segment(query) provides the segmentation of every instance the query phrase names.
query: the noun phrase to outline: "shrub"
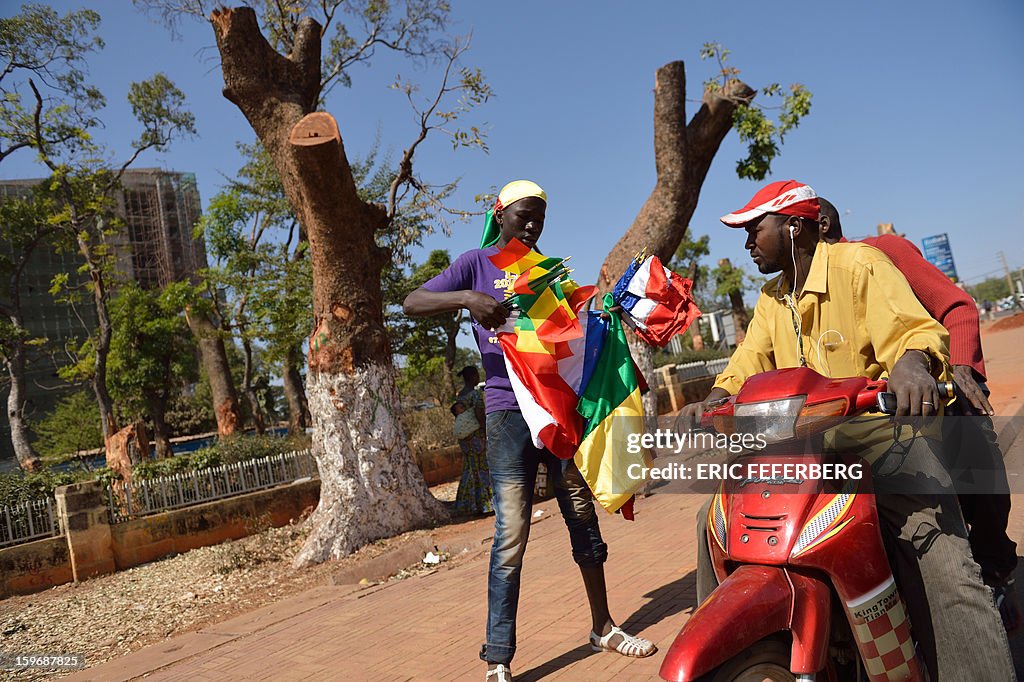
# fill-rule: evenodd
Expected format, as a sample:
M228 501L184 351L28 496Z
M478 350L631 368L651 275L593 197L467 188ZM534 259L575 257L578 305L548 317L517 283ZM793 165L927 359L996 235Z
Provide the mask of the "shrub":
M163 459L143 462L134 466L132 472L132 478L142 480L172 475L195 469L192 463L192 455L181 455Z
M449 410L443 407L435 407L430 409L420 410L408 410L403 415L402 420L409 442L414 442L420 447L426 448L451 446L457 443L453 433L453 417Z
M79 391L61 399L52 411L32 427L37 439L34 444L40 455L51 457L70 455L104 446L98 405L85 391Z
M199 449L192 453L138 464L133 468L133 478L144 479L173 475L181 472L198 470L306 449L310 447L310 439L307 435L284 437L239 435L220 439L210 446Z
M221 458L222 462L228 464L305 449L311 447L311 438L305 434L285 437L241 435L219 439L213 446L197 451L197 453L210 451L210 456L214 453Z
M75 475L70 473L57 471L49 468L44 468L37 472L23 474L19 472L13 472L0 475L0 506L8 506L52 496L53 490L57 487L74 483L77 479Z

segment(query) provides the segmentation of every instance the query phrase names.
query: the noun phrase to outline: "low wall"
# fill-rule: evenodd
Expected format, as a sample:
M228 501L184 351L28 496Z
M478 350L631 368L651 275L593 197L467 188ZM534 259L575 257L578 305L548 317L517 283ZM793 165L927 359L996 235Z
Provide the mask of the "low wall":
M72 581L73 577L68 546L64 536L56 536L0 549L0 598L18 594L30 593Z
M677 381L674 374L663 378L664 383L657 389L658 401L658 409L660 414L674 414L686 404L703 400L713 387L716 377L709 376Z
M413 451L413 459L422 472L428 486L432 486L460 478L463 468L463 456L460 446L456 445L450 447L421 451Z
M248 536L262 528L283 526L300 517L305 510L316 506L319 500L320 480L314 479L144 517L130 521L111 525L113 558L117 569L121 570L159 559L165 556Z
M105 497L97 480L60 487L56 492L58 512L65 535L22 544L0 550L0 598L33 592L72 581L76 581L157 560L165 556L248 536L263 528L284 526L318 504L321 481L317 479L308 479L290 484L153 515L118 524L109 524Z

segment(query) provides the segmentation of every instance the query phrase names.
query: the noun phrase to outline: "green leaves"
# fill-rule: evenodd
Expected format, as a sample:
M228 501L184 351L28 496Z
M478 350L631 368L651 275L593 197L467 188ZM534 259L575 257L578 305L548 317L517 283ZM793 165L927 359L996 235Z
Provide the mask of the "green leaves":
M735 293L742 293L750 288L757 280L748 275L743 268L734 266L726 261L722 261L711 273L711 278L715 285L715 295L725 297Z
M68 455L103 446L103 438L100 428L100 418L98 406L94 398L85 391L77 391L60 400L54 410L34 425L33 429L38 438L34 445L40 454L46 456Z
M132 144L138 149L153 147L161 151L176 135L195 135L195 119L193 114L185 108L185 95L162 72L145 81L131 83L128 98L134 116L143 126L143 131L139 139Z
M0 55L4 68L0 75L0 160L17 150L41 145L60 145L70 152L88 143L87 130L98 123L94 113L106 104L101 92L85 83L86 58L103 47L103 41L95 34L100 22L99 14L90 10L81 10L60 15L50 7L40 4L25 4L17 15L0 19ZM37 106L39 110L39 127L35 120Z
M211 199L209 209L199 225L205 238L212 265L201 273L204 290L225 292L228 301L221 311L233 333L244 340L256 343L259 354L272 363L284 363L292 350L301 346L312 325L312 275L307 243L299 228L273 162L260 144L238 144L239 151L247 158L236 179Z
M168 397L184 382L194 381L197 377L194 342L179 306L182 294L181 287L173 287L163 290L144 290L132 281L120 287L110 303L110 309L113 331L108 361L110 370L108 384L122 417L138 418L148 412L148 396Z
M771 172L771 162L777 155L787 133L798 126L801 119L810 113L812 93L800 84L793 84L785 88L776 82L761 88L760 92L765 98L783 99L780 105L766 105L738 100L733 115L733 126L742 141L747 144L747 156L736 163L736 170L738 177L761 181ZM700 52L701 59L715 59L719 65L719 73L705 81L705 96L724 96L728 83L737 79L740 70L727 64L730 52L719 43L705 43ZM779 110L778 120L774 121L765 113L769 110Z
M761 109L753 106L740 106L733 112L733 126L742 141L748 144L748 155L736 163L736 170L738 177L758 180L765 178L770 171L770 164L778 153L777 134L775 126L764 114Z

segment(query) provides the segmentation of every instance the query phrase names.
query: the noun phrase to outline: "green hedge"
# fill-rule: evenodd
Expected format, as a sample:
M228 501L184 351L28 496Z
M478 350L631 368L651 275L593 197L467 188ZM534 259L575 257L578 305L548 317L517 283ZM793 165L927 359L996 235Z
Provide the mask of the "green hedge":
M219 439L213 444L189 454L184 454L162 460L146 462L135 466L133 476L139 479L147 479L180 473L185 471L198 470L310 448L311 440L307 434L283 438L270 436L239 435Z
M133 477L139 480L171 475L187 471L204 469L309 448L312 443L308 435L293 436L286 438L243 435L220 439L211 446L192 452L165 459L139 463L133 470ZM51 496L55 488L80 481L97 479L106 484L120 475L107 468L89 471L64 472L45 467L41 471L28 474L18 471L0 474L0 507Z
M682 364L700 361L708 361L730 357L731 352L712 348L706 348L701 350L685 349L682 353L673 354L665 352L657 352L654 356L653 362L655 367L659 367L671 364Z
M25 473L18 471L0 474L0 506L8 506L52 496L55 488L84 480L99 478L103 480L113 476L113 472L106 468L94 471L80 471L72 473L54 470L49 467L45 467L39 471L31 473Z

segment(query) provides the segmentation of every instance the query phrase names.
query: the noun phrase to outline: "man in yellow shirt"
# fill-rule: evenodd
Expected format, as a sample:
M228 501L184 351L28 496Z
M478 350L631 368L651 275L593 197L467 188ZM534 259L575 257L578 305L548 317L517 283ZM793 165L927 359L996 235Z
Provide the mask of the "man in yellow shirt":
M735 394L749 376L778 368L805 366L831 377L865 376L873 379L888 374L890 391L896 394L898 416L927 416L937 414L940 401L935 380L946 375L948 333L920 305L903 276L880 250L858 243L827 244L821 240L817 223L819 204L811 187L792 180L766 185L744 208L721 219L727 226L746 229L746 246L761 274L780 273L763 287L745 337L704 402L684 406L683 416L699 416L710 402ZM882 470L900 465L890 480L925 479L934 482L942 494L900 491L876 496L879 514L894 573L909 607L911 622L933 680L1014 680L1007 642L997 611L971 557L966 530L945 470L927 438L911 437L909 449L892 441L892 428L868 428L870 443L847 437L847 445L870 446ZM698 599L702 602L716 585L707 547L706 512L698 515ZM876 490L885 489L885 480L876 476ZM902 447L897 458L887 456Z

